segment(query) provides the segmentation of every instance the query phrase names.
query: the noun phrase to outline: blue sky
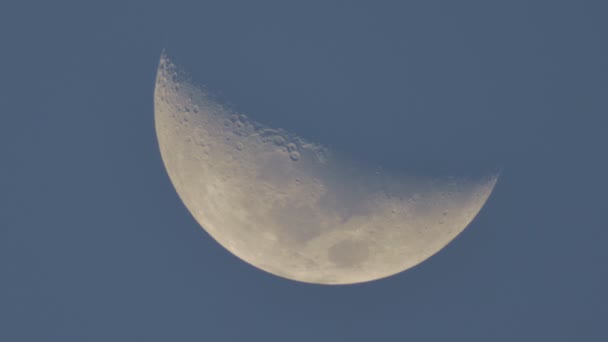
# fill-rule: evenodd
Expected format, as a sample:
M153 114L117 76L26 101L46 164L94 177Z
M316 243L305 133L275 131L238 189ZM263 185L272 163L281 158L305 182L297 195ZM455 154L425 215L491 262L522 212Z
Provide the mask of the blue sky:
M433 341L444 340L467 341L600 341L606 339L608 263L606 211L608 57L606 7L601 1L554 1L278 2L213 1L52 2L2 4L0 14L1 61L0 114L0 341ZM502 175L490 200L467 230L438 254L413 269L387 279L359 285L330 287L298 283L275 277L247 265L217 245L193 219L178 198L162 165L154 130L152 96L158 57L165 47L195 76L237 109L257 118L388 166L423 174L474 174L500 166Z

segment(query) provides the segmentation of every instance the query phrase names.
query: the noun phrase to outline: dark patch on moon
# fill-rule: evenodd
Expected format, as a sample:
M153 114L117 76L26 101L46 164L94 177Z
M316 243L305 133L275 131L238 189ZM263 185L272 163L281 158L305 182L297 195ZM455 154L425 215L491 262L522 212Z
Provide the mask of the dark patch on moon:
M345 240L335 244L329 248L328 253L329 260L340 267L351 267L360 264L368 258L369 254L368 246L364 241L349 240Z

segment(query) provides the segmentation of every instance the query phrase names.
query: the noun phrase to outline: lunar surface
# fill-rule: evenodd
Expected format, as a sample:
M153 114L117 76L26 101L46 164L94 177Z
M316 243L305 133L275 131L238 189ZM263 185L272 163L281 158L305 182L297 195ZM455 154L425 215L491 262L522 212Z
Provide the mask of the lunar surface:
M356 160L346 158L339 153L279 128L269 127L222 105L204 88L196 84L163 53L158 70L154 95L155 123L162 158L170 178L178 194L195 219L213 238L237 257L258 268L281 277L304 282L326 284L346 284L370 281L398 273L418 264L439 251L465 229L485 203L496 182L497 175L476 179L424 179L386 172Z

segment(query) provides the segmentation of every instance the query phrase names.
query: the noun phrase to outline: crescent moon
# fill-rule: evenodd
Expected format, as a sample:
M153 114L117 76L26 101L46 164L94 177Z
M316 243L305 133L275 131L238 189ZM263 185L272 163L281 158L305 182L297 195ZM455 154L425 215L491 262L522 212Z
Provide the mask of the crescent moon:
M498 177L494 175L476 179L426 179L381 171L282 129L270 127L223 106L207 91L193 81L163 53L158 68L154 94L155 125L162 159L172 183L181 199L198 223L220 244L239 258L260 269L278 276L298 281L322 284L345 284L365 282L390 276L417 265L442 249L469 225L491 194Z

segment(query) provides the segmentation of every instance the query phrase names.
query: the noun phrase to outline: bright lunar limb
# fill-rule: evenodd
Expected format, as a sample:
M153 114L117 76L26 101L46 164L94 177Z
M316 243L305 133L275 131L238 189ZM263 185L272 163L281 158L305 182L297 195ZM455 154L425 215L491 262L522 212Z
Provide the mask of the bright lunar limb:
M467 227L485 203L498 177L493 175L480 179L427 179L391 174L341 156L336 152L284 130L259 123L220 104L203 88L198 86L163 53L159 64L154 95L155 123L162 159L176 191L196 220L211 236L232 253L248 263L273 274L298 281L325 284L343 284L365 282L393 275L416 265L438 252Z

